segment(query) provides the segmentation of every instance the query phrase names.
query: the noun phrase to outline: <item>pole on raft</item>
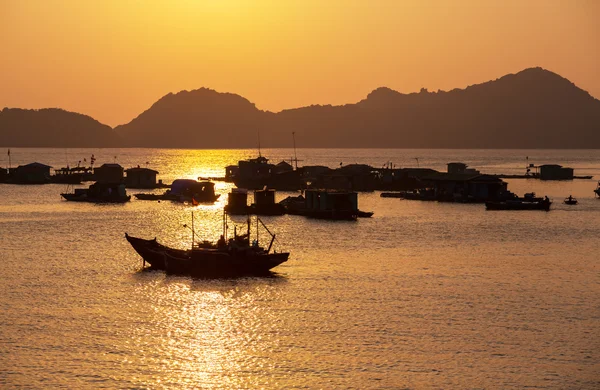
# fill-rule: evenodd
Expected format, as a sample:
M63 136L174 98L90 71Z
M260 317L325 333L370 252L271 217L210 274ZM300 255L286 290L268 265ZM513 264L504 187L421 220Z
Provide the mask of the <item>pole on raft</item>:
M192 237L191 248L193 251L193 246L195 237L193 236L195 236L194 225L194 214L192 210Z

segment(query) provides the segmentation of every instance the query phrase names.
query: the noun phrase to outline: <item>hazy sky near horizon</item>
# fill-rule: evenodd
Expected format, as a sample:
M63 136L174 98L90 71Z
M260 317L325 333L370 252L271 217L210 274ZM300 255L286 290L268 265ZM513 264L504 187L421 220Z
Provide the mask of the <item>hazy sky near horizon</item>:
M89 0L0 0L0 107L34 108L57 107L86 114L112 126L127 123L167 93L207 87L244 96L261 109L274 111L313 104L340 104L357 102L378 86L386 86L404 93L414 92L422 88L448 90L486 81L530 67L540 66L567 78L600 99L600 1L590 0L371 0L171 0Z

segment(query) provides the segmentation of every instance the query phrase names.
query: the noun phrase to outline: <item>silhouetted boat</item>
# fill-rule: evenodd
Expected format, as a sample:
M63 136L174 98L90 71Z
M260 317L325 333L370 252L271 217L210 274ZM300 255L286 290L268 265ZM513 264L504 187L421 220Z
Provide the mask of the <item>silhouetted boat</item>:
M501 201L491 201L485 202L486 208L488 210L538 210L549 211L552 203L548 198L543 198L545 199L529 201L531 200L516 199Z
M155 201L160 200L165 200L181 202L204 203L213 203L218 199L220 195L214 193L214 183L205 181L204 183L189 179L177 179L171 185L171 189L161 194L142 193L133 195L140 200L151 200Z
M404 198L404 194L401 192L382 192L380 195L380 197L389 198Z
M92 168L78 167L71 168L67 167L55 169L55 173L51 178L51 183L66 184L81 184L83 180L85 174L92 174Z
M95 203L124 203L130 201L131 197L126 194L125 185L118 183L94 183L86 189L75 189L73 193L62 193L61 196L68 201L86 202Z
M369 218L373 216L374 214L374 212L367 212L359 210L358 211L358 218Z
M577 199L574 198L570 195L569 197L565 198L564 203L568 205L576 205L578 203Z
M248 219L248 234L238 236L234 229L234 237L227 242L224 237L227 229L226 219L224 222L224 234L216 244L204 242L193 246L191 250L181 250L170 248L158 243L156 239L146 240L130 236L126 233L126 238L139 255L155 269L162 269L169 273L187 275L195 277L221 277L251 275L267 275L271 269L286 261L289 256L289 252L271 252L272 246L276 236L270 232L263 223L262 225L272 237L267 249L260 246L257 239L250 243L250 219ZM257 218L257 224L263 222Z
M195 277L213 277L255 275L267 275L271 269L287 261L290 253L268 253L263 247L243 245L237 246L230 244L222 248L216 249L197 248L183 255L169 250L165 251L165 268L168 273L188 275Z

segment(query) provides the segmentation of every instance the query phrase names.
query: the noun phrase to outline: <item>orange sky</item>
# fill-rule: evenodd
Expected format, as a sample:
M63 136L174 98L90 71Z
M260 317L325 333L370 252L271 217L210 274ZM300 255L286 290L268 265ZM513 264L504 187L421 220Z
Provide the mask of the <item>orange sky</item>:
M560 74L598 98L600 91L600 1L590 0L370 0L183 0L179 1L137 0L0 0L0 106L29 108L58 107L86 114L112 126L128 122L166 93L207 87L244 96L261 108L274 111L311 104L340 104L359 101L376 87L387 86L401 92L413 92L425 87L431 90L461 88L534 66L540 66Z

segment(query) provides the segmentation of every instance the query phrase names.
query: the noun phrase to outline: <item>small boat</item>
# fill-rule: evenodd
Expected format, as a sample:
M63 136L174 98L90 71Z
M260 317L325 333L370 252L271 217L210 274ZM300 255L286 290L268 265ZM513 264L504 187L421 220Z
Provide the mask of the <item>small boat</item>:
M166 200L180 202L205 203L213 203L219 198L220 194L215 194L214 187L214 183L210 182L200 182L189 179L176 179L171 185L171 189L161 194L142 193L133 195L139 200L150 200L154 201L161 200Z
M600 198L600 181L598 181L597 187L594 191L596 195L596 196Z
M125 185L121 183L100 183L98 182L91 185L86 189L75 189L73 193L61 193L61 196L68 201L84 202L97 203L124 203L130 201L131 197L126 194Z
M382 192L380 195L380 197L389 198L404 198L404 193L400 192Z
M126 232L125 237L139 255L154 269L164 270L168 273L198 277L230 277L252 275L268 275L271 269L285 262L289 257L289 252L271 252L275 237L257 216L257 230L259 221L271 236L271 240L267 249L260 246L258 240L258 232L255 240L250 244L250 218L248 218L248 234L238 235L235 228L233 238L226 240L227 232L226 214L224 214L224 233L216 244L209 243L205 241L199 244L194 243L190 250L174 249L158 243L156 239L148 240L129 236ZM195 233L192 226L193 242Z
M488 210L538 210L549 211L552 203L548 197L540 198L535 197L533 193L527 195L523 198L518 198L501 201L489 201L485 202L486 208Z
M573 198L571 195L567 198L565 198L564 203L568 205L576 205L578 203L577 199Z

